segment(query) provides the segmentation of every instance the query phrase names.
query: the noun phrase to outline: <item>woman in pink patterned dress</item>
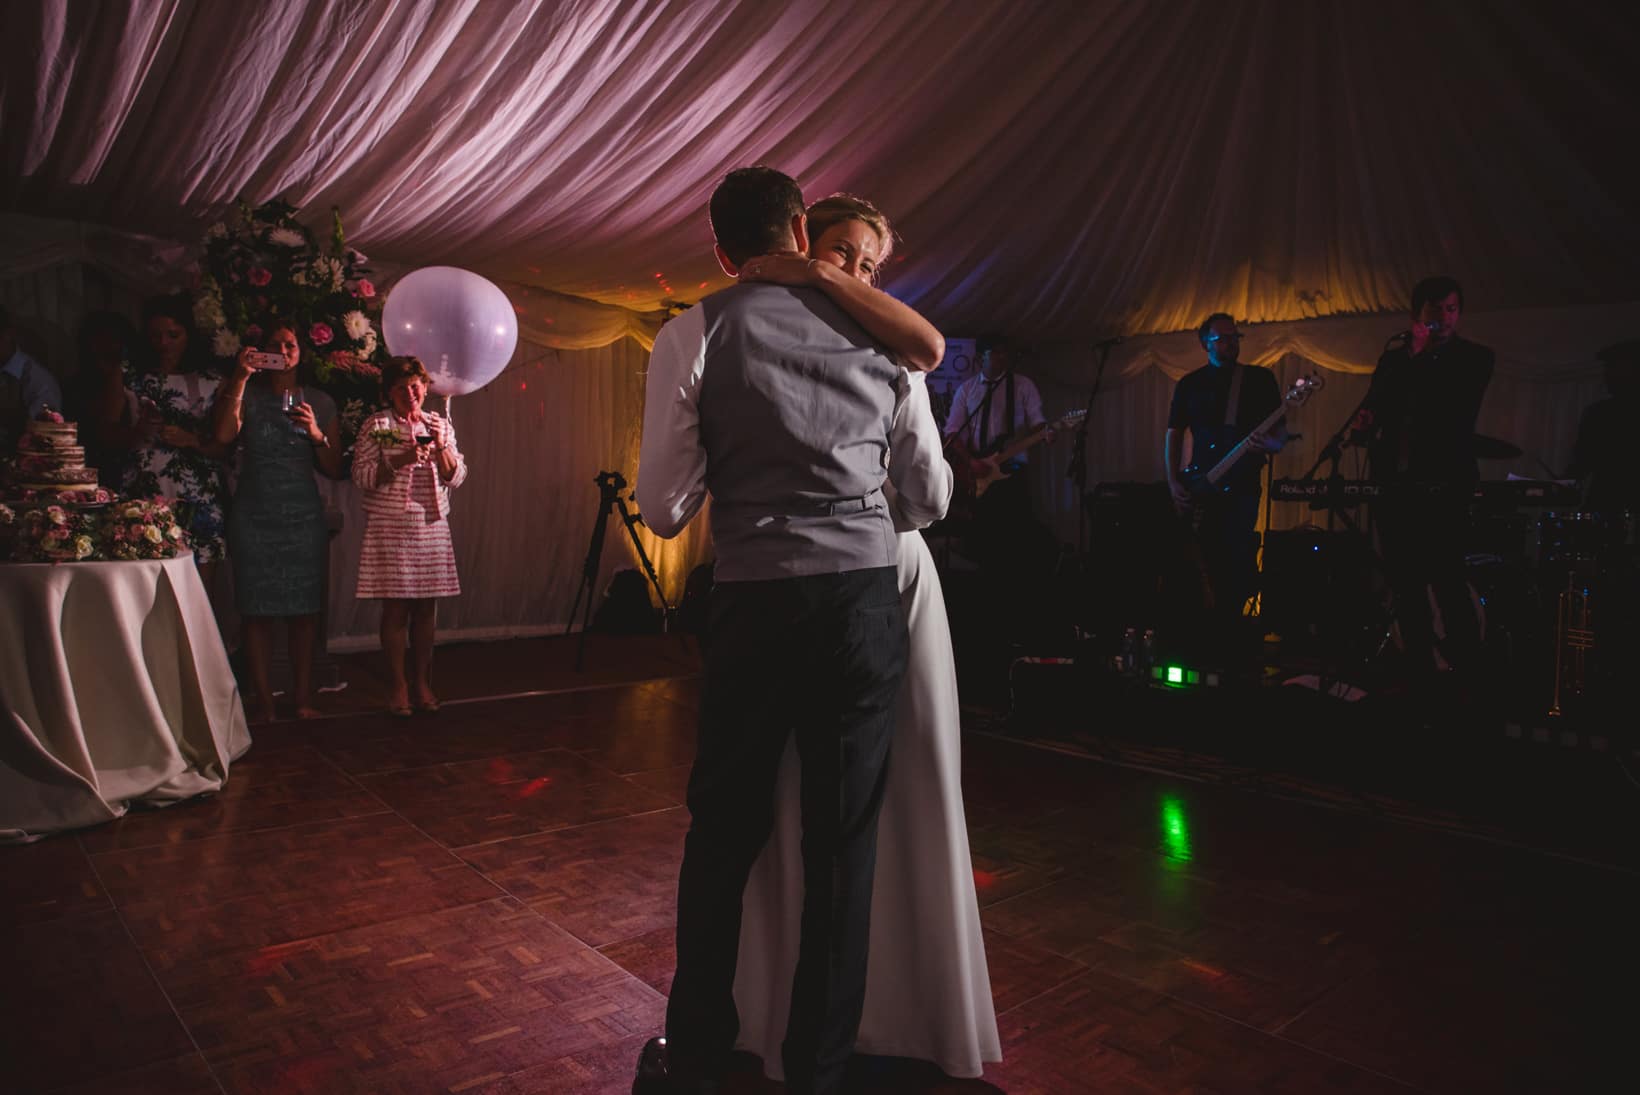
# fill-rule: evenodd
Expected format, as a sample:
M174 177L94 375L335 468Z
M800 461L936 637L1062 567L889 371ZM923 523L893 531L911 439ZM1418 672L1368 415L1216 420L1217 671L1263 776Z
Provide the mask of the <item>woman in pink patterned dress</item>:
M405 719L415 710L435 712L440 706L429 680L436 620L436 598L460 593L448 519L450 490L464 483L468 470L458 448L451 422L421 407L431 378L421 361L413 356L392 357L382 369L382 387L389 406L366 420L358 432L351 478L360 487L367 520L359 566L357 598L382 598L380 635L390 679L388 712ZM405 651L407 637L410 651L411 679L406 678Z

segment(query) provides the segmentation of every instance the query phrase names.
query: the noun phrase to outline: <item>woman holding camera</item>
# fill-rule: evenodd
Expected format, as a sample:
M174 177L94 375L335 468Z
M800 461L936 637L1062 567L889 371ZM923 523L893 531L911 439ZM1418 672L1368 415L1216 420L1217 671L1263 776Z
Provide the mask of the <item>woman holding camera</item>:
M468 473L449 420L422 408L431 378L420 360L412 356L391 357L382 370L382 388L389 407L364 421L355 446L352 478L361 489L367 520L359 566L357 597L382 599L381 640L389 675L388 713L406 719L415 710L434 713L440 706L429 679L436 618L436 598L460 593L449 525L449 491L463 483ZM404 652L408 638L412 680L407 680Z
M228 521L229 558L233 569L236 605L242 618L243 645L256 698L250 721L265 722L275 718L269 674L272 623L275 618L285 619L295 717L302 720L319 714L312 704L311 677L318 624L323 607L328 532L314 470L337 479L341 463L336 406L325 392L300 387L300 345L294 326L274 323L265 336L266 352L248 346L239 353L236 368L218 391L214 414L215 439L222 446L239 445L238 477Z

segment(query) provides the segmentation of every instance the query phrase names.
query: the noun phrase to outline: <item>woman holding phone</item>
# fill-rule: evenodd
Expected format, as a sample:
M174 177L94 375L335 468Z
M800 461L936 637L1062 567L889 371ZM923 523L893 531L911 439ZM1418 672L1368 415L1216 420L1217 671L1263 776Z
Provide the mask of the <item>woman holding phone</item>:
M328 532L314 470L339 478L341 461L336 407L326 392L303 389L300 379L301 346L293 326L273 322L265 337L265 350L249 347L240 351L235 369L218 392L214 414L215 439L223 446L239 445L238 475L228 519L228 542L237 608L242 617L243 645L256 697L251 722L270 722L275 716L269 673L273 620L284 618L292 678L293 715L301 720L319 714L312 702L311 673L323 598Z
M389 407L368 418L359 428L351 477L362 492L367 521L359 565L357 597L382 599L380 634L389 676L388 713L406 719L415 710L435 713L440 706L429 680L436 620L436 598L460 594L449 524L450 491L464 482L468 473L449 420L422 408L431 379L421 360L412 356L395 356L383 366L381 384ZM411 674L406 675L406 641L410 648Z

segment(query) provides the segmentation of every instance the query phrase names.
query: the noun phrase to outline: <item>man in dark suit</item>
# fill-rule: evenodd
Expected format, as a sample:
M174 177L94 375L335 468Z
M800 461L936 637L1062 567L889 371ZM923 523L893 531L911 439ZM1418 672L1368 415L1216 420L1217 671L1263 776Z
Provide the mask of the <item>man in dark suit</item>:
M1469 590L1465 562L1468 505L1479 476L1475 431L1480 408L1494 368L1493 350L1459 336L1464 302L1462 287L1452 277L1438 276L1423 279L1411 292L1411 330L1393 340L1380 358L1355 423L1356 437L1367 444L1372 477L1385 490L1371 511L1378 547L1395 600L1395 612L1413 683L1428 683L1437 670L1474 670L1480 655L1480 620ZM1430 598L1440 613L1439 637Z

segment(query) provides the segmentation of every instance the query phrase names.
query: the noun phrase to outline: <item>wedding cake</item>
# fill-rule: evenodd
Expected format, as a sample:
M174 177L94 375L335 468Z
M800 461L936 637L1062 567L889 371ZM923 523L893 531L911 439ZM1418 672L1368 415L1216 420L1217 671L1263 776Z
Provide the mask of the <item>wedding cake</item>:
M48 408L27 422L7 474L9 499L22 503L47 501L63 504L98 505L111 501L115 495L100 486L97 468L85 466L85 449L79 444L77 424L65 420L62 414Z

